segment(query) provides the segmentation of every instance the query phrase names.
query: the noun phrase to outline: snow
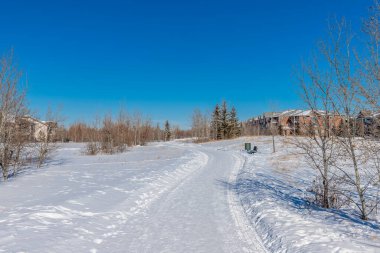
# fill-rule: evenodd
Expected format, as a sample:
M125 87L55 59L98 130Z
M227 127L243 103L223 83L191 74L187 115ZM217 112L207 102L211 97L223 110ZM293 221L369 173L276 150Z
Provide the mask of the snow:
M62 144L49 164L39 169L23 171L20 175L0 184L0 252L380 252L380 223L374 220L365 222L344 210L327 210L314 206L307 201L307 189L314 177L314 173L282 138L276 137L277 151L274 155L271 150L271 137L253 137L200 144L195 144L178 141L150 144L144 147L135 147L123 154L90 156L83 155L84 144ZM258 147L258 153L249 155L242 151L244 142L251 142Z
M380 252L380 223L374 220L366 222L346 210L328 210L317 207L308 201L311 197L307 191L314 177L314 171L309 168L302 158L286 141L286 137L276 137L276 153L272 153L272 142L271 137L259 137L244 140L250 141L259 148L259 152L254 155L242 154L246 161L238 176L237 182L234 187L240 198L242 204L254 227L269 251L276 252Z
M63 144L48 165L40 169L25 171L20 175L0 184L0 252L260 252L265 250L257 237L249 237L255 232L240 228L247 225L247 221L236 195L226 187L234 178L230 170L239 171L241 161L231 153L194 144L178 142L152 144L145 147L136 147L125 153L113 155L85 156L82 152L85 144Z

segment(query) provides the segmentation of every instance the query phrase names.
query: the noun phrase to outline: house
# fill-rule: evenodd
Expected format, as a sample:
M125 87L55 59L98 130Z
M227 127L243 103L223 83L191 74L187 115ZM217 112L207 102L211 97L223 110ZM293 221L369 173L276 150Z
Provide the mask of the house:
M31 141L41 141L47 138L51 138L55 135L55 131L57 127L57 123L52 121L41 121L37 119L27 115L22 117L21 117L16 120L17 124L18 127L23 130L25 136Z

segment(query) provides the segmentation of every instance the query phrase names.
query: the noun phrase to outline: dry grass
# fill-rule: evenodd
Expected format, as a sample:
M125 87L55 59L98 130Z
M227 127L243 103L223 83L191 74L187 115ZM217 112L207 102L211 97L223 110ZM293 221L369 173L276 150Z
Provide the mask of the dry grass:
M276 144L277 152L273 154L271 165L273 169L279 172L285 173L293 171L297 169L301 164L303 160L303 156L295 151L294 149L290 149L294 147L294 146L289 138L285 137L279 137L277 140Z

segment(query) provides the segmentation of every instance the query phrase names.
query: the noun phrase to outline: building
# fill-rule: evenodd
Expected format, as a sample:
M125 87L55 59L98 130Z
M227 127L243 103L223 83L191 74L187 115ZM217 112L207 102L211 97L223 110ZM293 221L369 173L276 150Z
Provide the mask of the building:
M46 138L50 138L50 139L55 135L55 131L57 127L57 123L52 121L41 121L37 119L27 115L27 116L20 117L16 122L17 122L17 127L22 130L25 137L29 139L31 141L42 141L46 139Z
M326 128L329 131L337 131L340 127L343 121L343 117L335 114L329 113L319 110L288 110L281 112L267 112L260 116L249 120L248 123L252 128L257 129L255 133L268 134L278 134L286 136L293 135L307 135L311 133L324 134L330 134L325 132Z
M380 135L380 112L375 112L368 110L361 110L358 114L356 120L356 124L357 134L360 136L374 136L372 135L379 137Z

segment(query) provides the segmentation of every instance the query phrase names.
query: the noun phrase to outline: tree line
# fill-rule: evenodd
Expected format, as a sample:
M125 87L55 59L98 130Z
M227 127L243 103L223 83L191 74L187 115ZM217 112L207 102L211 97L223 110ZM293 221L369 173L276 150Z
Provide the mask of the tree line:
M121 108L116 118L111 115L106 115L101 118L96 118L92 124L81 122L76 122L69 126L67 129L63 127L57 131L56 138L57 141L68 142L82 142L86 143L86 154L93 155L100 153L112 154L115 153L124 152L129 147L140 145L145 145L149 142L162 141L169 141L173 139L190 137L190 131L183 130L178 126L171 126L170 122L166 120L162 128L159 123L153 124L149 117L145 116L140 113L129 114Z

